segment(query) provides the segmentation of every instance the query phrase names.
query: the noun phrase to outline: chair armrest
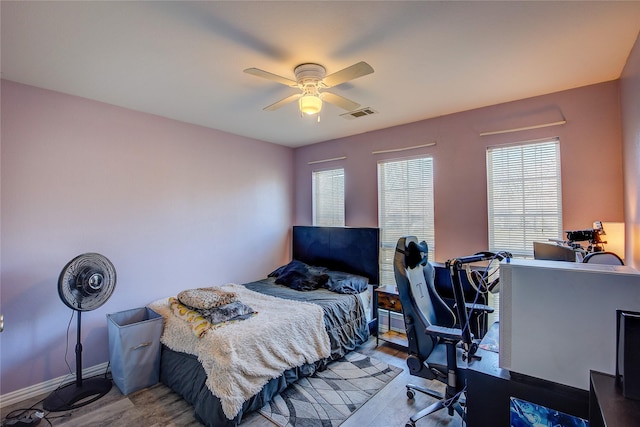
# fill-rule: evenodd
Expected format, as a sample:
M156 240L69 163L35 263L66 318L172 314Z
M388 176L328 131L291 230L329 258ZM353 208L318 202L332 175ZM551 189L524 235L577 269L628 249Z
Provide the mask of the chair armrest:
M426 331L427 334L442 338L442 339L454 341L458 341L462 340L462 330L458 328L451 328L434 325L429 325L431 326L427 326Z
M494 308L487 305L480 304L466 303L465 302L465 306L468 310L479 311L483 311L487 313L492 313L494 312Z

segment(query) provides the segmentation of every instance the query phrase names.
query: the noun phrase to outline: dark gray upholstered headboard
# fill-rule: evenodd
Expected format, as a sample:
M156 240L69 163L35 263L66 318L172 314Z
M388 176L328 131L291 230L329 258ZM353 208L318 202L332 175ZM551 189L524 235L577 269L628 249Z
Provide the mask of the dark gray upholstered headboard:
M356 274L369 278L369 284L379 284L379 249L380 241L378 228L358 227L333 227L293 226L292 258L310 265L326 267L333 270Z

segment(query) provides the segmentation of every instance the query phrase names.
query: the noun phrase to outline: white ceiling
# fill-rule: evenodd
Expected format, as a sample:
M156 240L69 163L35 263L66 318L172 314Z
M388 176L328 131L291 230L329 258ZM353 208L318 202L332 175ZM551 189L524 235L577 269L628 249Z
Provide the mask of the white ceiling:
M640 30L640 1L567 1L502 2L368 1L282 1L177 2L11 1L1 1L1 78L83 97L283 145L295 147L499 103L617 79ZM338 116L345 111L325 103L319 124L311 117L301 118L295 102L270 113L261 109L295 92L292 88L243 73L244 68L255 67L293 79L293 68L300 63L313 62L325 65L328 74L364 60L374 68L375 73L335 87L332 91L380 113L350 121Z

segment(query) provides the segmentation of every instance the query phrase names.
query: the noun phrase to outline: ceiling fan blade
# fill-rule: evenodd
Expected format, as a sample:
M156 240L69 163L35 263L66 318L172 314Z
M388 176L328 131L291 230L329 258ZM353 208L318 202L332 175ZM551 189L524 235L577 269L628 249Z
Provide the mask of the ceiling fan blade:
M263 110L268 111L273 111L281 107L286 104L294 101L300 98L301 94L299 92L298 94L294 94L287 97L268 106L264 108L263 109Z
M297 82L293 80L259 69L255 68L248 68L244 70L245 73L270 80L288 86L293 87L297 87Z
M360 107L360 104L343 97L330 92L322 92L320 96L322 100L335 105L339 107L348 111L354 110Z
M373 68L365 62L362 61L360 62L341 70L327 76L323 79L323 83L328 87L332 87L357 78L370 74L374 72Z

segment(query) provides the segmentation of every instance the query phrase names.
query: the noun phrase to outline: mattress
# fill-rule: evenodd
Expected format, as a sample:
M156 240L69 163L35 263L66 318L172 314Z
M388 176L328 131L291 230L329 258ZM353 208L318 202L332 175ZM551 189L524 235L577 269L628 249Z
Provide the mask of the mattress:
M194 406L195 417L206 426L235 426L239 424L244 414L260 408L288 386L300 378L312 375L317 370L323 370L327 363L340 358L367 340L369 336L367 316L362 296L340 294L324 289L306 292L296 291L274 283L272 278L244 284L250 290L281 298L314 303L323 308L324 320L331 346L331 357L300 366L286 371L280 376L269 381L260 392L244 402L241 410L233 420L227 419L222 410L220 399L213 395L205 383L207 378L204 369L195 356L180 352L173 351L163 345L161 359L160 380Z

